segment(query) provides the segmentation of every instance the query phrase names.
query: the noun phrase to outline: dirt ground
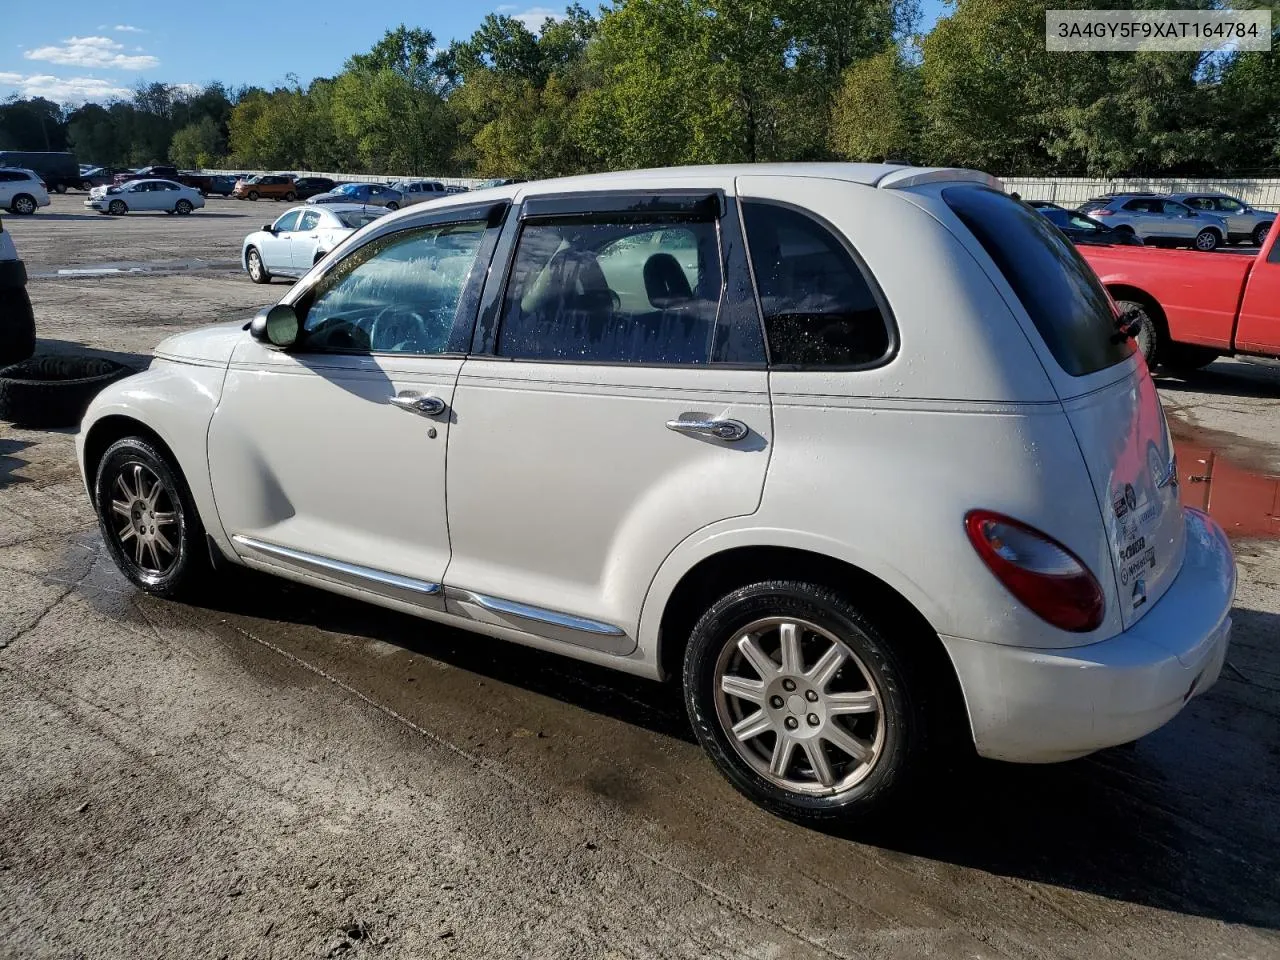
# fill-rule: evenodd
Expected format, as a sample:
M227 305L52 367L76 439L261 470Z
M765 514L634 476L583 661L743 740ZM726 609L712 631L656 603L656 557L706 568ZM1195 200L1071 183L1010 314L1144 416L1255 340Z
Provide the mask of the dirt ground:
M205 607L156 601L130 588L105 556L74 462L71 433L0 429L0 958L602 957L901 958L1280 958L1280 494L1280 369L1222 360L1187 381L1161 381L1178 439L1184 496L1216 513L1235 535L1240 577L1230 663L1219 684L1165 728L1133 745L1064 765L1032 768L973 761L954 770L887 824L820 834L771 818L731 791L694 744L677 691L258 576L238 575ZM93 348L141 365L156 342L174 331L249 315L286 288L253 286L234 266L242 236L284 207L216 200L192 217L85 215L72 194L30 219L4 219L30 269L42 351ZM57 273L110 266L161 270L88 276Z

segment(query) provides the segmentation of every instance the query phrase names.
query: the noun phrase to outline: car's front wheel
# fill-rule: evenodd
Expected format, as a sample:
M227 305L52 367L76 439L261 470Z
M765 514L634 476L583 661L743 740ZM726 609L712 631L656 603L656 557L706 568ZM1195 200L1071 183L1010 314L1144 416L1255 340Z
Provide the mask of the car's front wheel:
M819 584L772 580L737 589L711 606L695 626L686 651L683 674L685 700L695 733L724 776L740 791L767 809L790 819L814 821L861 816L883 807L919 767L924 737L923 688L910 678L912 667L870 618L843 597Z
M399 209L399 205L396 201L391 201L386 204L386 208L390 211L395 211Z
M1260 247L1265 243L1268 234L1271 227L1271 223L1260 223L1255 228L1252 234L1252 239L1254 244Z
M102 456L95 481L95 501L101 532L113 560L130 581L147 592L170 598L193 591L207 576L210 566L202 525L181 471L147 440L140 437L127 437L112 444Z
M120 216L127 214L128 210L127 205L121 200L116 199L111 201L108 207L108 211L111 215Z
M1208 252L1216 249L1221 244L1221 238L1217 232L1211 229L1204 229L1197 234L1194 241L1194 245L1197 250Z
M32 196L25 194L20 194L13 198L10 208L14 214L26 216L32 215L36 212L37 206L36 200Z
M256 201L259 199L259 195L257 191L249 191L247 194L247 199L251 201Z

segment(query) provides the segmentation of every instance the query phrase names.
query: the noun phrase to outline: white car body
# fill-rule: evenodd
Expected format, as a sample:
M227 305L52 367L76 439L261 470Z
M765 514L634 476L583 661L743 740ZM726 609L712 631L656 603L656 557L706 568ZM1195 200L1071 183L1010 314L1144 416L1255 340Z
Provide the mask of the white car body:
M385 208L352 204L297 205L284 213L265 229L249 234L242 243L241 263L247 271L250 250L256 250L269 275L302 276L358 228L345 223L342 217L353 217L360 221L360 225L386 214Z
M9 262L18 260L17 252L14 244L8 231L4 231L2 222L0 222L0 261Z
M1109 305L1100 341L1079 348L1111 357L1099 366L1072 374L1034 322L1010 279L952 206L954 197L1014 205L993 178L971 171L864 164L773 164L640 171L511 185L452 197L384 217L348 239L282 299L306 320L355 267L413 234L465 221L485 237L453 316L451 348L424 355L402 347L435 316L415 303L404 317L378 292L425 277L393 261L371 271L367 349L281 350L241 325L184 333L159 345L153 367L98 394L77 441L90 489L105 444L135 424L155 434L182 468L209 538L223 559L436 620L656 679L668 675L687 630L677 608L700 576L733 576L742 564L764 581L816 566L833 578L885 597L925 625L930 650L959 691L978 753L1027 763L1062 760L1133 739L1162 725L1217 679L1227 646L1236 569L1224 534L1208 517L1179 506L1172 447L1159 400L1141 355L1114 337ZM594 360L584 347L544 361L502 353L507 324L537 305L537 279L522 300L503 301L522 230L599 210L654 217L664 207L716 221L725 281L683 298L709 297L712 353L630 362ZM965 528L974 509L997 511L1048 535L1092 573L1102 604L1087 630L1056 626L1013 595L980 557ZM765 362L759 305L774 311L788 283L840 290L858 280L875 296L819 331L817 359L782 363L784 312L768 328L772 362ZM644 255L644 287L611 286L618 342L650 344L662 325L627 332L627 309L673 310L648 286L652 244L678 243L682 220L673 212L667 226L599 254L618 278ZM886 323L885 349L875 362L826 364L829 339ZM366 342L349 302L344 317L323 319L312 336ZM585 297L588 279L569 282L558 296ZM718 269L694 251L680 270ZM551 256L542 272L586 267ZM742 222L761 224L756 240L742 245ZM854 346L831 346L831 357L857 356ZM801 234L768 233L801 222Z
M36 208L50 205L50 197L43 182L38 174L26 168L0 168L0 208L16 213L28 212L23 208L30 206L30 213Z
M119 186L105 186L92 188L83 206L104 213L113 212L112 203L125 205L121 213L162 211L167 213L180 212L182 203L190 204L188 210L204 208L205 200L198 190L172 181L160 179L135 180Z

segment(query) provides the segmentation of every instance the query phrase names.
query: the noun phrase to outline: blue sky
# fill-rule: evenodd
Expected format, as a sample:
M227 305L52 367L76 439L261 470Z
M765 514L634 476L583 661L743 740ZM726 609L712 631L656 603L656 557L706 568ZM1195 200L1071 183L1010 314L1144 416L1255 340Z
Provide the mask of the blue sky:
M354 6L344 0L319 0L259 9L249 5L157 5L151 0L59 0L54 16L37 3L4 0L4 39L0 39L0 97L40 95L66 104L126 96L138 81L201 85L217 79L228 85L282 85L290 73L304 82L338 72L349 55L369 49L387 29L402 23L429 28L442 45L471 33L487 13L497 10L521 18L535 30L547 15L563 10L554 3L484 4L430 0L370 0ZM926 28L943 10L943 0L921 0Z

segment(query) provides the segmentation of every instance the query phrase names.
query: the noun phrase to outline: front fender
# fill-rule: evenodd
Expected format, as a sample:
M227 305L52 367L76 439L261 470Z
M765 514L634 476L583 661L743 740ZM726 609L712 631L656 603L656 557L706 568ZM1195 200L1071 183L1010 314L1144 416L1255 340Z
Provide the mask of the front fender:
M206 531L228 555L233 555L229 541L219 521L210 481L207 453L208 429L219 399L225 375L225 366L188 364L156 359L148 370L112 384L98 394L90 404L76 439L77 460L88 490L92 491L92 479L86 459L86 451L95 447L93 440L99 428L115 431L121 423L107 418L126 418L141 424L159 437L171 451L187 483Z

